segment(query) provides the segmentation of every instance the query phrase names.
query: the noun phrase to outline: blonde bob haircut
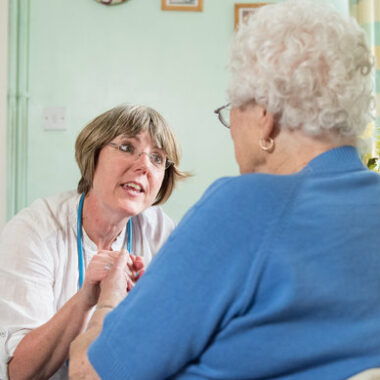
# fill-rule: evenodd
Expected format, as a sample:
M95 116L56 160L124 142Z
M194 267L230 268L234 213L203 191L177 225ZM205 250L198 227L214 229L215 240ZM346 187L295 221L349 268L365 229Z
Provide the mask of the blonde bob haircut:
M178 168L180 157L180 149L175 137L164 118L158 112L151 108L145 106L124 104L113 108L98 116L87 125L79 134L76 140L75 147L75 157L81 173L81 178L79 181L77 189L78 193L88 193L92 187L95 172L100 151L105 146L119 135L124 135L130 137L134 137L142 132L148 132L156 146L164 151L168 159L173 163L170 167L166 169L162 184L153 205L162 204L169 198L178 180L186 178L189 175Z

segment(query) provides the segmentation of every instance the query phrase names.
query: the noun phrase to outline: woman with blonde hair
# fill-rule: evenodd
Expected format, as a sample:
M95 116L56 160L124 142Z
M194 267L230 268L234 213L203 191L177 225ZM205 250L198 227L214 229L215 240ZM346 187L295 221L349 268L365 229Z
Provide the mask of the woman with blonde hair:
M81 331L99 295L99 281L107 276L119 251L128 252L130 260L124 271L128 282L126 288L131 289L148 264L174 228L174 223L158 205L163 203L169 198L177 181L187 176L179 168L179 149L175 138L167 123L159 113L149 107L133 105L121 105L101 114L92 121L80 132L75 145L75 155L81 174L77 191L70 191L45 199L40 199L14 217L3 230L0 239L0 357L1 379L23 379L38 378L67 379L67 357L70 343Z

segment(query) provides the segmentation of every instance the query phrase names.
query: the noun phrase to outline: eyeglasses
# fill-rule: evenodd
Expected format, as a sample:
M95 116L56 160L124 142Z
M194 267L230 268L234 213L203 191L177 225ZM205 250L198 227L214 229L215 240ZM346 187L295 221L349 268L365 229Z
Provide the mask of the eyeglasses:
M147 153L143 151L139 152L134 146L131 142L125 142L121 144L116 144L111 142L107 144L111 146L115 149L136 160L143 154L147 155L150 161L157 169L165 170L175 163L168 160L166 156L162 153L158 152Z
M216 113L220 121L226 128L230 128L230 116L231 104L229 103L225 105L221 107L220 107L213 112Z

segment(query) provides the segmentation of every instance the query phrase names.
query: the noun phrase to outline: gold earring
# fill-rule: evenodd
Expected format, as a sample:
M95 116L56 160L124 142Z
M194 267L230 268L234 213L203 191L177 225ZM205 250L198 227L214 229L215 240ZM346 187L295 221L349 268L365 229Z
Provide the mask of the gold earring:
M270 137L266 139L262 138L259 141L259 145L262 150L267 151L271 151L273 149L274 145L274 140Z

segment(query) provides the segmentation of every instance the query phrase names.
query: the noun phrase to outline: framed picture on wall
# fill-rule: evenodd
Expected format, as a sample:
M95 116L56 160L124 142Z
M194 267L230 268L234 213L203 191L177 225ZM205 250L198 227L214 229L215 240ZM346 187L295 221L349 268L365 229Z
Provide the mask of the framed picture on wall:
M248 17L254 13L258 7L263 6L268 4L266 3L235 3L234 8L234 17L235 21L234 23L235 29L238 28L239 24L246 21Z
M162 10L183 11L202 11L203 9L203 0L160 0L162 1L161 8Z

